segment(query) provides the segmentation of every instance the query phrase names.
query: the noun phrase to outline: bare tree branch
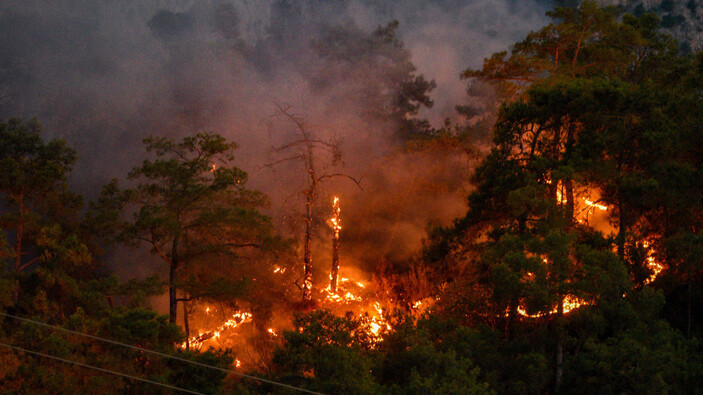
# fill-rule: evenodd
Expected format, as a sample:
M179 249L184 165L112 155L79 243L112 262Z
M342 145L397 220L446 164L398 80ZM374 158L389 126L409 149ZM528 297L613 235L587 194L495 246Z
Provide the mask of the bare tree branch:
M340 173L337 173L333 174L327 174L323 175L318 178L318 181L321 181L326 178L342 177L346 177L352 181L358 186L360 190L364 190L363 189L360 184L360 180L358 180L355 178L346 174Z
M246 243L242 244L232 243L222 243L223 246L232 247L238 248L251 247L261 248L261 245L256 243Z
M285 158L269 163L262 165L261 168L267 168L272 167L278 164L291 160L296 160L305 159L306 157L305 155L301 154L302 155L298 155Z
M312 269L313 268L311 247L312 241L313 215L313 209L317 187L321 180L341 176L348 178L356 183L360 189L359 181L348 175L340 173L328 174L317 176L317 168L315 164L315 156L318 151L323 151L331 155L330 164L336 164L340 159L340 150L337 143L324 141L319 139L312 138L303 118L290 113L290 106L285 106L275 103L278 110L278 115L282 115L295 125L301 138L273 149L278 153L299 148L304 149L304 153L281 159L264 167L271 167L276 164L295 159L304 160L309 179L307 187L296 195L301 194L305 195L305 205L306 213L304 217L305 225L304 258L304 271L303 284L301 285L296 281L296 285L301 289L304 303L312 301L312 290L313 286ZM323 170L328 166L322 165Z

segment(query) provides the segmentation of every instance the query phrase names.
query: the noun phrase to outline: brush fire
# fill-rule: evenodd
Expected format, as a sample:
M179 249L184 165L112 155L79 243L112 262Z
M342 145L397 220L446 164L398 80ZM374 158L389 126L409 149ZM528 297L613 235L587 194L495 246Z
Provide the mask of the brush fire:
M579 196L574 198L576 202L574 209L575 215L574 219L577 223L582 224L590 225L606 234L616 231L608 221L607 217L610 207L600 203L598 198L592 198L598 194L593 191L586 190L582 193L586 196ZM643 284L648 284L655 280L659 274L663 270L663 266L656 261L654 249L650 248L650 244L646 239L639 244L646 250L646 256L647 268L651 273ZM566 314L584 305L590 304L590 302L579 298L574 295L566 294L562 299L560 306L556 306L547 314L557 314L560 307L562 313ZM518 306L517 311L521 316L529 318L538 318L544 316L545 313L529 314L524 306ZM557 203L561 205L567 204L562 191L563 187L560 183L556 191ZM535 276L529 273L526 280L531 281ZM543 258L543 263L548 264L547 258ZM506 311L506 317L509 315Z
M328 310L340 315L350 312L364 322L368 336L374 342L382 341L384 333L393 329L388 318L388 311L400 307L387 297L379 297L379 292L374 284L352 276L360 275L350 268L340 267L341 202L339 197L335 196L332 202L332 215L329 219L329 224L332 231L332 241L331 246L332 256L329 283L326 287L318 287L314 295L317 308ZM235 344L245 338L241 331L253 331L255 317L250 311L237 310L225 315L224 309L213 306L203 306L201 310L204 314L203 325L210 325L209 329L203 329L181 345L183 349L187 347L198 350ZM585 191L584 196L576 197L575 220L580 224L591 224L605 233L613 230L607 220L609 207L601 203L594 192ZM567 314L591 302L568 294L562 298L561 313ZM652 273L645 283L651 283L663 268L655 259L653 250L645 240L642 245L647 251L647 264ZM416 314L427 311L438 300L436 296L410 302L410 310ZM287 321L280 321L280 326L266 328L265 332L272 341L280 342L279 333L292 329ZM524 306L518 306L517 313L525 318L542 318L545 313L529 314ZM272 271L273 275L284 276L290 268L281 266L274 266ZM560 191L557 191L557 198L561 205L565 203ZM555 306L548 314L556 314L560 306ZM237 367L242 366L242 361L237 359ZM527 282L535 276L527 274ZM221 316L218 324L216 316ZM548 263L547 259L543 258L544 263Z
M392 300L386 299L381 302L373 285L365 280L351 277L358 274L353 269L340 266L340 250L341 214L339 197L334 197L332 204L332 217L328 220L332 231L332 262L328 285L323 288L318 286L314 300L317 308L327 310L340 315L350 312L361 320L371 342L380 342L384 333L392 329L388 319L388 311L392 308L383 304L392 304ZM237 310L227 313L227 307L203 305L193 316L191 320L198 322L202 329L182 344L181 348L200 350L211 348L220 348L234 344L239 344L250 336L243 332L255 332L255 316L251 311ZM272 341L279 341L279 332L292 329L288 321L282 319L279 326L265 328L265 332ZM273 266L272 274L281 278L290 270L286 267ZM412 302L413 310L419 310L431 305L430 300ZM250 365L250 361L243 357L237 360L237 367Z

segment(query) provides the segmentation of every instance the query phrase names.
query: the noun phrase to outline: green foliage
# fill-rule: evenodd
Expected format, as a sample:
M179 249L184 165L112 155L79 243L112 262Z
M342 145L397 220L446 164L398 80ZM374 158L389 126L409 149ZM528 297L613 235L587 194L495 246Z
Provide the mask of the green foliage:
M405 394L421 393L434 394L446 393L457 394L461 393L482 394L494 393L488 384L482 381L483 377L482 371L470 358L467 351L464 328L455 328L452 323L430 318L415 323L407 319L397 326L394 331L385 338L379 349L380 355L377 371L378 380L384 384L384 393Z
M66 179L71 170L76 158L74 150L66 146L65 141L55 139L45 144L40 135L42 126L34 119L26 124L19 119L12 119L7 122L0 121L0 197L3 203L3 210L0 216L0 226L11 235L12 250L3 247L3 256L13 261L14 270L18 272L33 265L40 259L41 250L47 251L42 244L50 243L51 236L59 236L58 224L68 227L70 231L77 231L76 227L78 212L82 205L82 199L67 190Z
M220 135L200 133L177 142L161 137L150 137L144 140L146 150L156 156L156 160L146 160L129 173L129 178L139 183L134 189L120 190L115 180L103 187L102 196L91 207L87 222L90 227L102 229L106 234L115 233L118 240L135 246L143 243L171 269L168 281L170 314L173 323L176 318L177 289L183 292L183 297L189 300L201 298L231 302L243 296L245 280L242 260L255 258L264 263L263 254L285 248L285 243L273 234L271 220L257 210L267 205L267 199L261 192L246 189L247 173L233 165L236 143L230 142ZM127 207L135 211L132 220L122 220L122 214ZM225 286L224 277L236 278L230 285ZM262 266L256 270L269 269Z
M285 346L275 352L273 361L279 373L277 377L285 382L305 388L326 393L372 393L378 390L370 371L372 360L367 353L371 344L362 321L349 315L345 317L336 317L326 311L317 311L304 315L297 315L292 324L297 330L284 332Z
M582 332L578 341L579 352L569 357L565 363L565 388L567 393L579 393L595 390L608 393L652 392L656 393L677 392L686 392L701 376L702 361L698 352L700 346L698 340L688 340L657 317L665 301L662 294L647 287L630 294L626 300L614 302L610 305L590 311L588 320L593 323L600 322L600 329L588 330L588 324L578 319L573 322L573 327ZM602 323L610 323L611 327L602 327Z
M425 393L430 394L451 393L492 394L489 385L482 381L482 372L468 357L464 328L455 329L452 323L431 319L415 323L407 317L400 317L398 325L377 347L368 336L368 326L361 320L352 316L336 317L325 311L316 311L303 315L298 315L294 321L297 330L284 333L286 343L273 355L277 379L309 389L326 393L379 393L402 394Z
M698 7L696 0L689 0L686 5L686 7L691 13L695 15Z
M416 69L411 60L411 54L397 37L398 22L394 21L385 26L379 27L372 33L367 33L352 24L341 26L327 27L322 38L314 41L313 45L317 53L327 60L325 68L313 82L316 89L326 89L329 81L338 81L347 79L358 85L356 94L366 103L367 114L374 122L389 122L399 135L407 138L430 132L431 127L427 121L416 117L421 107L430 108L433 104L429 94L436 86L435 81L428 81L421 75L416 75Z
M174 346L185 340L179 326L168 323L168 318L148 309L116 306L121 299L128 306L144 306L146 296L163 293L163 282L155 277L120 284L115 277L99 277L95 270L95 254L98 250L94 237L125 229L125 223L118 220L126 195L113 183L104 188L103 198L91 206L91 213L83 222L78 214L83 199L67 190L65 180L75 159L75 153L61 141L55 140L45 144L41 138L39 124L34 120L25 125L19 119L0 124L0 166L4 170L0 179L0 194L3 200L3 211L0 224L11 237L0 239L0 254L3 260L13 259L13 271L6 265L0 266L0 310L81 332L168 353L174 353ZM222 372L202 371L196 376L189 375L191 365L171 363L144 353L77 335L60 332L29 322L19 322L7 316L0 320L0 341L50 355L161 382L187 386L191 389L212 393L216 392L224 377ZM142 393L155 390L153 386L48 359L2 348L3 366L0 372L3 390L8 393ZM232 358L228 353L190 353L184 357L224 367L231 366ZM212 149L219 143L215 140L202 143L197 149ZM153 144L155 150L175 148L161 141ZM234 175L223 172L222 180L232 179Z
M194 389L199 392L207 394L211 394L224 393L221 390L222 383L227 373L218 370L172 360L169 360L167 364L169 369L168 382L181 388ZM185 351L178 354L179 357L210 366L217 367L221 369L229 369L233 366L234 358L230 350L209 350L205 352L193 352Z
M700 361L695 357L698 343L686 340L659 317L665 298L645 285L652 273L648 263L653 256L671 270L679 269L677 287L665 279L674 290L688 286L688 328L695 319L695 283L700 280L698 237L701 183L696 173L700 126L701 91L694 75L700 76L697 59L677 54L675 42L657 31L659 20L651 14L617 16L616 8L603 8L588 0L573 8L559 8L548 14L555 22L530 35L508 52L500 52L485 61L482 70L466 70L464 77L491 83L505 101L498 111L492 149L471 176L476 188L468 197L469 211L450 228L435 230L424 256L441 267L452 261L459 267L445 278L452 282L440 296L438 310L471 325L483 324L509 340L501 345L523 346L526 360L543 360L543 374L552 378L531 388L510 385L505 377L487 380L498 390L509 392L583 391L579 383L585 380L585 392L684 392L699 375ZM585 191L595 192L607 207L614 234L604 235L577 217L575 198ZM566 295L578 297L589 304L567 314L559 309ZM489 377L494 368L474 357L474 361ZM657 368L662 364L691 368Z
M492 147L474 170L466 215L449 227L431 230L421 264L436 268L433 279L442 284L434 308L418 320L397 313L382 340L371 335L368 317L337 317L324 310L298 314L276 350L266 377L323 393L521 393L694 393L703 379L700 306L703 301L703 240L699 232L703 215L703 55L678 55L675 42L658 31L659 19L652 14L618 15L617 9L586 0L576 7L558 8L548 14L554 22L485 61L482 70L466 70L463 76L494 87L504 102L496 114ZM83 222L78 214L83 199L67 190L65 181L76 154L61 141L42 142L38 123L12 120L0 124L0 194L2 200L0 258L9 263L0 268L0 310L224 368L231 366L234 358L230 350L202 352L176 350L186 336L174 322L176 301L251 302L253 312L264 310L271 271L269 255L287 244L273 233L271 220L259 212L268 202L262 193L245 188L247 173L233 165L235 144L216 134L199 134L177 141L153 136L144 141L151 158L129 172L134 188L121 190L115 180L104 187L101 197L92 204ZM435 85L416 75L409 53L396 37L397 22L367 34L352 25L330 28L315 48L328 62L326 73L345 75L363 81L356 91L374 100L369 116L410 133L428 130L428 125L416 117L420 108L432 106L428 94ZM207 393L224 391L225 374L4 317L0 321L0 341L49 354ZM0 380L7 393L147 393L161 389L1 348ZM168 283L156 277L120 283L115 276L102 278L95 273L96 237L110 237L134 245L144 243L172 269ZM601 233L575 211L578 194L591 191L609 208L610 234ZM144 307L148 296L161 294L167 285L170 292L170 318ZM151 21L164 33L188 22L163 13ZM235 384L243 392L275 392L279 388L243 380ZM448 123L434 142L452 141L460 129ZM676 22L672 2L662 2L664 26ZM650 261L653 257L665 268L652 283ZM585 304L565 312L564 301L573 296Z
M485 60L482 70L467 69L463 74L463 78L477 78L487 81L497 88L500 98L507 99L523 93L530 84L547 79L606 76L628 79L641 79L643 75L652 73L653 59L669 57L676 53L676 45L671 39L657 32L659 21L654 14L645 14L639 17L625 14L619 22L617 18L618 10L615 6L602 8L594 1L584 1L577 7L558 7L553 11L547 13L555 22L527 36L525 40L514 45L509 56L507 52L500 52Z
M665 15L662 19L661 23L661 27L664 28L671 28L679 25L685 22L685 17L681 15Z

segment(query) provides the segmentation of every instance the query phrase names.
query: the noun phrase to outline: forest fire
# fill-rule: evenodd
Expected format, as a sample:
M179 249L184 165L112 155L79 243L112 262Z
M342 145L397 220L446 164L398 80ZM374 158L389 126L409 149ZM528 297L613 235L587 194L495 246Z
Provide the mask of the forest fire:
M330 220L333 232L332 245L332 265L330 275L330 283L328 287L321 291L325 302L331 303L334 310L338 310L340 306L333 306L338 303L346 307L352 304L356 304L359 311L358 315L363 320L367 320L369 336L375 341L380 341L383 329L391 329L384 316L383 310L378 302L364 306L357 306L363 303L365 299L351 292L348 286L356 287L358 291L364 291L365 285L360 281L354 280L344 277L339 278L339 258L341 222L340 213L341 215L340 200L336 195L333 200L333 214Z
M351 1L96 1L90 2L4 2L0 16L0 252L0 393L531 393L692 393L703 380L703 99L703 0L454 1L368 2Z
M337 289L337 285L339 266L340 231L342 230L340 215L341 211L339 198L335 195L333 202L333 215L330 221L332 225L333 232L332 249L332 265L330 277L330 284L329 288L331 292L336 293Z
M596 193L592 191L586 191L587 198L583 196L576 198L584 204L576 211L575 220L579 223L583 224L588 222L588 217L598 211L605 212L609 210L608 206L598 203L598 200L592 200L592 196ZM646 252L646 260L648 269L653 273L644 281L644 284L648 284L655 280L659 273L663 270L663 266L656 261L654 249L650 248L650 243L646 240L641 243ZM571 295L566 295L562 302L562 309L563 313L568 313L584 305L590 304L589 302ZM529 314L524 307L519 306L517 312L524 317L535 318L541 317L545 315L544 313L533 314ZM565 203L561 190L557 189L557 201L560 205ZM531 281L534 277L534 274L528 272L527 280ZM548 314L554 314L558 312L558 307L554 307ZM601 230L606 231L612 231L612 227L608 225ZM548 264L547 258L543 258L543 263Z
M191 347L194 349L199 350L207 340L220 338L222 332L233 330L241 325L252 321L253 315L248 312L238 311L233 314L222 324L215 329L200 333L196 336L191 337L187 342L182 343L181 348ZM206 307L205 311L207 315L210 311L210 307Z
M380 341L384 331L392 329L391 328L384 314L384 310L378 301L367 301L375 296L365 288L367 287L360 281L350 279L346 277L340 277L337 292L333 292L329 286L320 291L322 308L328 309L335 312L342 313L348 311L352 311L360 319L367 324L367 332L370 338L375 342Z
M650 244L647 240L642 243L643 248L647 249L647 253L646 257L647 267L652 273L644 282L644 284L649 284L655 280L664 267L659 263L656 260L654 255L656 251L650 247Z
M648 278L644 281L644 284L649 284L653 282L664 268L660 263L656 261L655 255L656 251L650 246L652 244L647 239L637 243L637 244L646 250L646 265L651 273ZM606 213L611 209L606 205L598 203L598 200L591 200L591 196L595 195L595 193L591 191L587 191L588 197L581 197L580 199L585 203L585 207L579 211L576 217L577 222L584 223L588 221L588 216L600 211ZM614 229L609 225L601 225L599 230L606 232L610 232Z
M572 295L566 295L563 300L562 307L564 314L568 313L584 305L588 305L589 303ZM524 317L536 318L542 317L547 314L528 314L524 307L518 307L517 312ZM558 307L554 307L548 314L556 314L558 311Z
M577 197L574 199L582 203L577 206L575 220L581 224L588 223L589 217L600 211L606 214L610 208L603 204L599 203L597 199L592 200L592 196L597 194L592 191L586 191L586 196ZM654 249L650 247L649 241L645 240L639 243L646 251L646 263L647 267L651 272L650 276L644 281L644 284L649 284L654 281L663 269L662 265L656 261ZM579 298L573 295L565 295L562 304L562 312L565 314L585 305L589 305L591 302ZM546 315L557 314L559 306L553 308L547 313L543 313L529 314L524 306L519 306L517 309L518 314L524 317L533 318L538 318ZM608 223L602 220L599 227L602 232L612 232L614 228ZM557 189L557 202L560 204L566 204L561 192ZM533 273L527 273L525 281L533 281L535 277ZM547 258L541 259L545 265L550 264ZM506 318L510 313L506 312Z
M361 320L370 339L375 343L381 341L384 333L392 329L387 319L387 311L366 282L355 279L348 269L340 268L339 255L341 224L340 197L333 197L333 213L329 221L332 232L332 248L333 256L328 286L317 288L317 302L320 309L328 310L338 315L351 311L354 316ZM219 340L223 336L232 336L244 324L253 321L252 313L239 311L214 329L200 333L189 340L189 346L195 349L200 349L209 341ZM586 191L585 196L576 196L577 203L575 212L576 222L585 223L598 212L607 213L609 208L598 200L591 191ZM566 314L592 302L568 294L563 297L561 309L554 305L549 312L530 314L524 306L520 305L517 310L518 315L529 318L538 318L554 314L560 310ZM645 241L642 245L647 249L647 263L652 273L645 283L652 282L663 267L655 261L653 249L649 248L649 243ZM423 312L433 304L423 299L411 302L409 306L416 315ZM271 339L279 338L280 327L271 327L266 330ZM282 275L286 272L286 267L275 265L272 270L273 274ZM535 274L528 273L526 281L534 281ZM207 306L204 310L206 314L212 314L211 306ZM597 221L604 227L602 217L598 217ZM558 192L557 197L564 204L562 195ZM550 263L547 258L543 258L545 265ZM613 228L604 228L605 232ZM340 269L346 274L340 274ZM212 346L220 343L214 342Z
M333 253L332 269L329 276L330 282L326 288L318 288L317 299L320 308L325 309L340 315L350 311L359 318L365 327L370 339L374 342L380 341L384 332L392 328L387 321L385 311L380 302L376 301L374 293L363 281L351 278L348 273L345 277L340 275L339 256L339 238L341 229L340 206L340 197L334 197L333 204L333 216L329 219L333 233ZM253 315L245 311L237 311L221 324L213 329L201 332L197 335L190 338L187 345L183 343L182 348L190 347L199 351L205 344L216 347L218 343L207 343L211 341L218 340L222 337L229 337L239 332L235 331L244 324L253 321ZM279 331L284 328L270 327L265 331L273 338L279 337ZM271 272L276 275L282 275L286 273L286 267L276 265ZM204 311L206 315L212 316L212 306L205 306ZM418 309L423 302L417 302L413 304L413 309Z

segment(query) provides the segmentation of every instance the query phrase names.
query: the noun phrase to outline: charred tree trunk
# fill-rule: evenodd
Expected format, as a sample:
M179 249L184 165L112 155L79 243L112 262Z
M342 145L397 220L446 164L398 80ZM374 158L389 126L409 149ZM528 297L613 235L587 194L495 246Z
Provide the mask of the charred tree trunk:
M575 205L574 198L573 183L572 179L568 178L563 180L566 198L565 209L565 228L568 233L575 221L574 220Z
M15 232L15 246L14 250L15 254L15 271L20 272L22 268L22 250L24 225L23 220L24 220L25 212L24 200L21 194L18 200L19 222L16 227Z
M690 277L689 276L688 283L688 291L687 316L688 320L687 325L687 338L691 339L691 332L692 310L692 282Z
M300 147L304 149L302 153L298 152L294 155L266 165L268 167L290 160L304 160L309 177L308 188L302 192L306 199L305 204L306 208L304 217L305 225L304 250L304 270L302 286L295 282L301 290L303 304L307 304L312 301L313 273L311 245L313 226L313 206L315 201L317 184L325 178L344 176L352 180L359 186L358 180L344 174L326 174L320 175L316 174L315 161L315 150L320 149L332 155L332 165L341 158L340 148L333 142L326 142L312 137L308 131L303 119L292 114L288 111L288 107L282 107L278 105L279 112L295 124L300 134L301 139L275 149L276 152L281 152Z
M554 391L555 395L559 393L563 374L563 348L561 330L561 324L564 312L563 307L564 301L564 297L560 296L558 305L555 329L556 349L555 356Z
M16 240L15 245L15 272L19 272L21 268L22 248L23 227L21 223L17 227L15 233Z
M186 350L189 350L190 337L189 324L188 303L186 300L185 300L182 301L183 309L184 331L185 331L186 339L185 346L186 344Z
M569 233L574 222L574 216L575 206L573 184L572 176L571 175L563 179L564 191L566 199L565 212L566 231ZM576 125L574 122L570 122L568 128L566 139L563 162L567 165L571 164L571 159L574 143L575 145Z
M616 237L617 251L617 255L624 263L625 259L625 249L626 233L627 229L626 224L624 210L625 212L624 205L622 199L618 199L618 233Z
M556 317L553 327L553 335L556 342L555 350L554 391L555 395L559 393L563 374L563 338L562 340L565 293L561 290L557 290L558 303ZM565 198L563 215L564 225L564 231L567 235L573 232L572 228L575 223L575 201L573 175L568 175L561 180L564 189L563 192ZM571 162L571 158L576 136L576 124L572 121L568 124L564 150L563 163L568 166ZM557 267L556 274L556 282L559 283L566 281L570 276L570 270L571 260L567 260L567 267ZM572 250L569 254L573 254Z
M304 249L304 267L303 290L303 302L310 302L312 299L312 287L313 283L312 272L312 255L311 251L312 227L312 194L309 189L307 196L305 221L306 223Z
M176 286L175 286L177 270L179 264L178 249L179 239L175 236L172 245L172 255L170 264L169 281L169 323L176 323L177 315L177 301Z
M315 170L314 163L314 148L312 143L305 128L301 126L300 130L306 144L307 152L306 159L308 172L310 179L308 189L305 194L306 198L306 213L305 220L306 224L304 252L304 268L303 291L303 303L309 303L312 299L312 289L313 285L311 241L312 237L312 212L318 180Z
M515 329L517 326L517 320L519 304L519 298L514 296L511 300L509 305L508 318L506 326L506 338L509 340L513 338L515 334Z
M339 248L340 242L338 233L336 232L333 238L332 264L330 280L330 291L337 293L337 287L339 264Z

